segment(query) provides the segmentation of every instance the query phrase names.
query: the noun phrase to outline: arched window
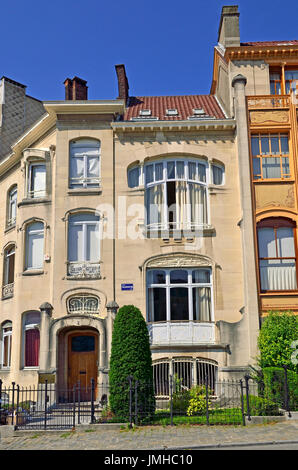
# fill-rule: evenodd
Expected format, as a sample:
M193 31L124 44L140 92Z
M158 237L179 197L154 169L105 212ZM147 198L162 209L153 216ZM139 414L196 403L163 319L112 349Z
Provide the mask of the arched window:
M261 291L282 291L297 290L296 252L296 247L295 236L296 226L294 222L285 218L268 218L258 223L257 227L258 237L259 264Z
M86 277L99 276L100 248L100 217L92 212L87 212L70 215L68 226L68 274L73 276Z
M26 270L35 269L40 269L43 267L44 253L44 224L41 222L34 222L26 226L26 243L25 268Z
M11 297L13 294L14 277L15 271L15 245L9 245L4 251L4 265L3 282L2 297L5 298Z
M29 312L24 315L23 320L23 327L24 349L24 367L39 367L39 359L40 337L39 327L40 325L40 312Z
M70 188L79 188L83 189L85 188L100 187L100 142L93 139L79 139L70 143Z
M147 221L146 222L148 230L190 229L203 228L208 225L207 200L207 187L209 180L209 170L208 163L203 160L172 160L168 159L163 161L158 161L151 163L145 164L145 194Z
M14 187L9 190L8 195L7 217L7 228L14 226L16 222L17 201L17 186L15 185Z
M98 314L99 312L100 302L98 297L93 295L85 294L75 295L69 298L67 302L67 309L70 314Z
M1 368L10 368L11 364L11 355L12 333L12 323L11 321L7 321L2 324L1 329Z

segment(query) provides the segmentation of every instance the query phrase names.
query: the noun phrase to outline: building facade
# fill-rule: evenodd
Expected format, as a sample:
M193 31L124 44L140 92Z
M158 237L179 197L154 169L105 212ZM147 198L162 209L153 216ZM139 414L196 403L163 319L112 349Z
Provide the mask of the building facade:
M289 306L289 299L295 303L294 257L296 189L292 126L296 110L289 102L285 69L281 69L281 95L270 97L270 67L254 46L240 44L238 7L224 7L220 22L218 44L215 48L213 81L210 95L137 97L131 96L124 65L116 65L119 97L113 100L88 101L86 81L75 77L65 81L65 101L42 102L45 112L36 123L9 146L10 150L0 163L1 207L5 208L1 215L0 239L2 250L2 296L0 314L1 336L1 379L6 383L34 384L49 380L62 389L70 388L76 383L88 384L93 377L98 384L107 384L113 324L118 306L133 304L140 308L148 324L157 396L168 396L168 377L176 373L187 387L202 382L208 373L211 380L242 377L256 359L260 312L266 311L265 304ZM262 249L275 245L284 251L265 256ZM282 209L272 197L272 188L286 202ZM274 283L285 286L284 292L268 290ZM263 143L281 153L262 153ZM278 80L272 76L272 87L279 91Z

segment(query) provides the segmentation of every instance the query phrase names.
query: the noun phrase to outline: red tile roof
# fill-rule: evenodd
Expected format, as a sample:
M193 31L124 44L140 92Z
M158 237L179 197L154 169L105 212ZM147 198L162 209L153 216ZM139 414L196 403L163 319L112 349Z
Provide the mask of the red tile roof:
M298 40L291 40L293 41L285 40L286 41L279 40L281 41L267 41L251 42L247 42L241 43L241 46L279 46L288 45L286 46L293 45L298 45Z
M167 120L171 121L182 120L187 120L189 116L193 116L193 109L203 109L205 113L206 117L212 117L218 119L224 119L225 116L214 95L188 95L184 96L165 96L129 97L129 103L124 116L124 120L127 121L139 117L145 121L147 117L140 116L139 113L142 110L151 109L151 118L157 117L160 120ZM173 116L167 116L166 111L168 109L177 109L179 115Z

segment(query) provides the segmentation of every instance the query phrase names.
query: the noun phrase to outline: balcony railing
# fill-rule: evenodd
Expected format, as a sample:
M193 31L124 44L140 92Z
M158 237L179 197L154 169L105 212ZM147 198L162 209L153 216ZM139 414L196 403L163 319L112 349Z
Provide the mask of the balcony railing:
M150 342L152 346L170 346L183 345L214 344L215 342L215 324L212 322L203 322L193 321L188 321L159 322L148 324Z
M2 287L2 298L4 299L8 298L13 297L14 293L14 283L10 283Z
M98 262L68 262L67 265L67 275L72 278L77 279L84 279L88 278L95 279L99 279L101 278L100 273L100 263Z
M258 96L247 96L247 103L248 109L273 109L288 108L290 104L290 96L286 95L262 95Z

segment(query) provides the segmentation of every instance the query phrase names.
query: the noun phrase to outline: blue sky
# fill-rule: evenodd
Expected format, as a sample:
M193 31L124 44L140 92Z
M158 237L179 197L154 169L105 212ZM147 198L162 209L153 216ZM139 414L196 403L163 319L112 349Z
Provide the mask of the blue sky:
M90 99L113 99L117 97L117 86L114 65L121 63L125 64L130 86L130 94L135 96L152 95L209 94L212 72L213 48L216 43L221 9L223 5L239 4L241 41L298 39L298 29L297 24L298 0L288 0L284 3L276 0L240 0L236 1L214 0L67 0L38 1L34 0L15 0L1 4L1 40L0 77L4 75L27 85L27 94L43 100L65 99L63 81L76 75L88 81Z

